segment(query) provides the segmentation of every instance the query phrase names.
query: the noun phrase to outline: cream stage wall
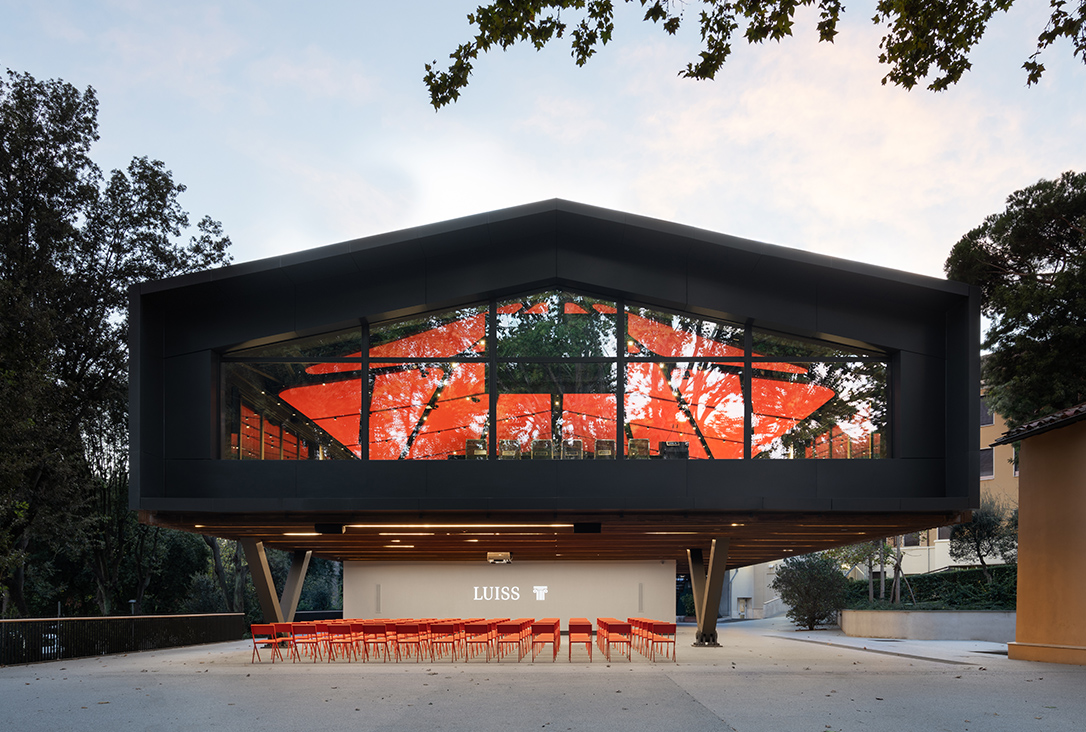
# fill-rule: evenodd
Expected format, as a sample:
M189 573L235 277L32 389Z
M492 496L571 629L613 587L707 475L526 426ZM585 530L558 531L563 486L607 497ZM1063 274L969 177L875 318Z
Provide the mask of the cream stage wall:
M515 562L509 565L492 565L485 562L414 563L344 562L344 618L483 617L558 617L564 628L570 617L586 617L595 622L596 617L642 617L670 621L675 617L676 564L674 560L586 562Z

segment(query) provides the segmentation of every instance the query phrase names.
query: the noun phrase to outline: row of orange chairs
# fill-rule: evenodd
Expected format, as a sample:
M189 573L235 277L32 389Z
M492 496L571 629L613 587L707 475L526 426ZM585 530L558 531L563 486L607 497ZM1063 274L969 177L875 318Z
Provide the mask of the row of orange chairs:
M616 648L620 653L625 649L626 660L630 660L633 649L655 662L657 651L663 651L664 657L676 662L676 623L660 622L645 618L628 618L626 622L611 618L597 618L597 644L607 660L611 661L611 649Z
M533 662L548 643L552 650L552 662L558 657L562 638L559 619L503 618L458 619L351 620L320 622L256 624L251 625L253 644L252 662L261 661L260 649L268 649L272 663L284 660L284 649L295 663L307 655L314 660L400 661L414 657L417 662L427 656L432 662L448 656L451 663L460 658L466 661L481 655L488 661L516 654L518 662L530 652ZM624 623L611 618L599 618L597 642L609 661L611 647L625 647L628 660L631 646L655 661L656 649L671 647L670 657L674 658L675 625L633 618ZM584 643L591 662L592 626L586 618L572 618L569 624L569 661L574 647Z

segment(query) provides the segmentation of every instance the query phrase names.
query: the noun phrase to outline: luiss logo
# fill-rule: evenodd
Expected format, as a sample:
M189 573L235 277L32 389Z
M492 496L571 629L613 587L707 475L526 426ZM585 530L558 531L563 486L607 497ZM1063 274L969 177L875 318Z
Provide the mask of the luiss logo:
M520 591L519 586L475 586L473 599L476 601L514 601L520 599ZM544 600L548 590L548 586L533 586L533 591L537 600Z
M485 587L474 586L474 601L484 600L486 601L501 600L520 600L520 595L519 587L515 586L483 586Z

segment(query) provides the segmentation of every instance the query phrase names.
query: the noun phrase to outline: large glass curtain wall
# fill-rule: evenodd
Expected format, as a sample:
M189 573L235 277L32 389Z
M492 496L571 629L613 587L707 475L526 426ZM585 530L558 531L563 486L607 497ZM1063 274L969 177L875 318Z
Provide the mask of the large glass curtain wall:
M672 313L555 289L397 322L370 325L310 338L230 352L222 356L224 459L744 459L878 458L887 455L887 357L681 313Z

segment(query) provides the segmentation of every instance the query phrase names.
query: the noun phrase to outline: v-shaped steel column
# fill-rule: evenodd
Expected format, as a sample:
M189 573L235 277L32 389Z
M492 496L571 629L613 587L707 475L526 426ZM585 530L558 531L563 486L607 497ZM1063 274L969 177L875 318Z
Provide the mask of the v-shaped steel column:
M697 631L694 646L719 646L716 624L725 576L729 543L728 539L719 538L712 540L707 574L703 569L704 560L701 548L688 549L687 553L697 622Z
M299 601L302 588L311 556L313 551L297 550L292 553L292 560L280 602L281 613L285 622L293 622Z
M312 552L300 550L294 552L282 599L276 598L275 588L263 544L259 541L243 539L241 541L259 601L265 623L282 622L292 622L298 605L302 586Z

